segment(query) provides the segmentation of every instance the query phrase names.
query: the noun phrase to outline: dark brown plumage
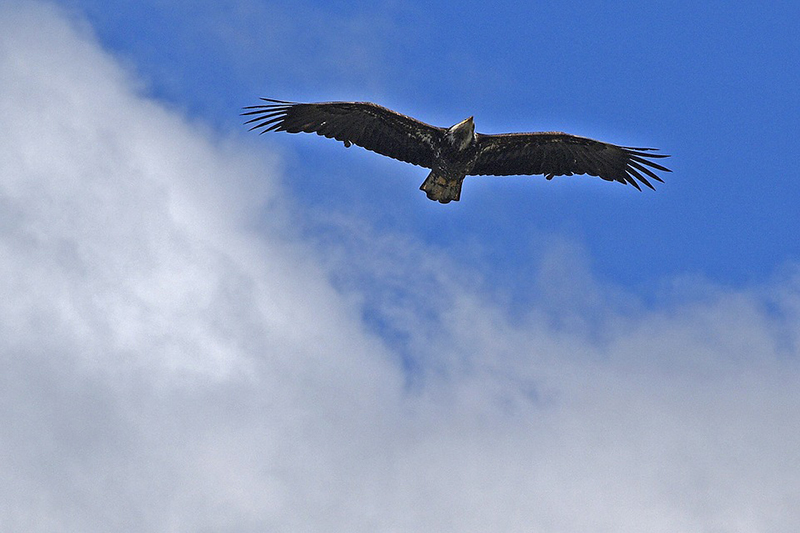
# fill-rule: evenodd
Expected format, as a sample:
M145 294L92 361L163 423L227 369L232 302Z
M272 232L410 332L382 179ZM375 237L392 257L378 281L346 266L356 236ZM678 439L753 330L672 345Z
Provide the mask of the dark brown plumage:
M560 132L496 134L490 135L476 133L472 116L449 128L435 127L373 103L357 102L295 103L262 98L267 104L247 107L243 115L252 116L246 123L263 132L277 131L314 133L341 141L347 146L354 144L391 158L432 169L421 188L430 199L445 203L459 200L462 183L466 175L524 175L543 174L548 180L557 175L587 174L633 186L640 190L640 182L653 190L650 180L663 181L653 170L671 171L651 160L669 156L653 153L654 149L625 147Z

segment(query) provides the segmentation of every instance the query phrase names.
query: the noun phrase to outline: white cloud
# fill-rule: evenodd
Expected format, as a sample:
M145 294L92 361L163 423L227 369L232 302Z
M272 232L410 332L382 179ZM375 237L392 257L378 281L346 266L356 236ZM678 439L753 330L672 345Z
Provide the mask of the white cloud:
M302 240L292 225L298 214L281 190L278 161L211 133L136 93L136 84L96 44L89 31L46 4L26 3L0 10L0 280L0 471L0 528L4 531L628 531L791 532L800 528L798 502L800 289L793 273L756 290L710 289L706 296L653 309L594 281L587 267L574 276L575 252L558 248L538 275L543 287L563 287L541 305L519 316L487 296L492 283L406 237L385 236L337 223L328 246ZM400 358L415 360L414 382L408 387ZM386 327L382 338L366 325L364 312Z

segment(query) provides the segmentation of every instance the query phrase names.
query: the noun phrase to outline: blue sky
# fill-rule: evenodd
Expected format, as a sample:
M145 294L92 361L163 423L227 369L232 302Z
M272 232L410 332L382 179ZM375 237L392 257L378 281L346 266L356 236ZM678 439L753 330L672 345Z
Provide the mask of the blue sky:
M0 7L0 299L0 531L533 531L546 533L715 531L798 532L800 471L800 272L796 237L798 48L792 30L800 10L794 5L560 3L537 6L395 2L50 2L18 0ZM665 183L644 192L590 178L476 178L466 181L461 202L437 205L418 190L426 171L311 135L247 133L238 112L262 96L304 101L347 99L375 101L440 126L474 115L479 132L561 130L626 145L657 147L672 155Z
M438 125L448 125L474 114L480 132L561 130L627 145L655 146L672 155L669 164L675 171L657 192L637 192L590 179L476 178L469 181L462 203L443 209L420 201L415 182L424 179L424 171L317 139L278 138L262 140L287 152L293 176L289 187L300 202L368 218L390 230L408 231L466 261L480 260L487 275L497 270L521 272L511 283L519 286L536 256L529 246L542 234L559 233L588 247L595 271L604 279L645 291L671 275L697 275L735 286L756 282L800 253L794 229L800 221L793 201L798 195L798 151L792 141L800 121L792 89L798 85L798 54L792 23L800 13L793 3L777 3L766 9L750 4L663 2L637 5L581 2L498 6L488 10L479 2L465 4L400 2L225 2L196 5L156 2L69 2L91 22L102 43L129 62L148 84L148 93L227 132L241 130L235 111L263 96L300 101L373 100ZM358 186L374 179L374 187Z

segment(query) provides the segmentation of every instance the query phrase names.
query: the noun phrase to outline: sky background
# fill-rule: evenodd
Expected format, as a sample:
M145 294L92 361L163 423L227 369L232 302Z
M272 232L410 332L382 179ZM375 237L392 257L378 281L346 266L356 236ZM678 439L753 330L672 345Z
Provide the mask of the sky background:
M0 1L0 406L0 528L4 531L278 531L795 532L800 526L800 278L797 86L800 82L796 3L552 3L542 5L400 2L200 2ZM629 146L654 146L671 155L665 183L645 192L587 177L467 178L460 203L437 205L417 190L427 171L312 135L248 134L238 113L262 96L296 101L371 100L442 127L473 115L479 132L560 130Z

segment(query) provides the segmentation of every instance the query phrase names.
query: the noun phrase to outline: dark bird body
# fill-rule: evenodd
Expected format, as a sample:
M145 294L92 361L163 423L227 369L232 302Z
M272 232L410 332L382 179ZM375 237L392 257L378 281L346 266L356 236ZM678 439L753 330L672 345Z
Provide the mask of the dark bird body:
M435 127L373 103L359 102L294 103L262 98L267 104L247 107L244 115L253 115L246 123L263 132L277 131L313 133L342 141L347 148L353 144L392 158L431 169L430 173L420 187L429 199L445 203L459 200L463 181L467 175L527 175L542 174L549 180L558 175L587 174L633 186L641 190L639 183L654 189L648 178L663 182L653 170L671 171L651 160L669 156L653 153L654 149L625 147L560 132L516 133L490 135L476 133L472 116L449 128Z

